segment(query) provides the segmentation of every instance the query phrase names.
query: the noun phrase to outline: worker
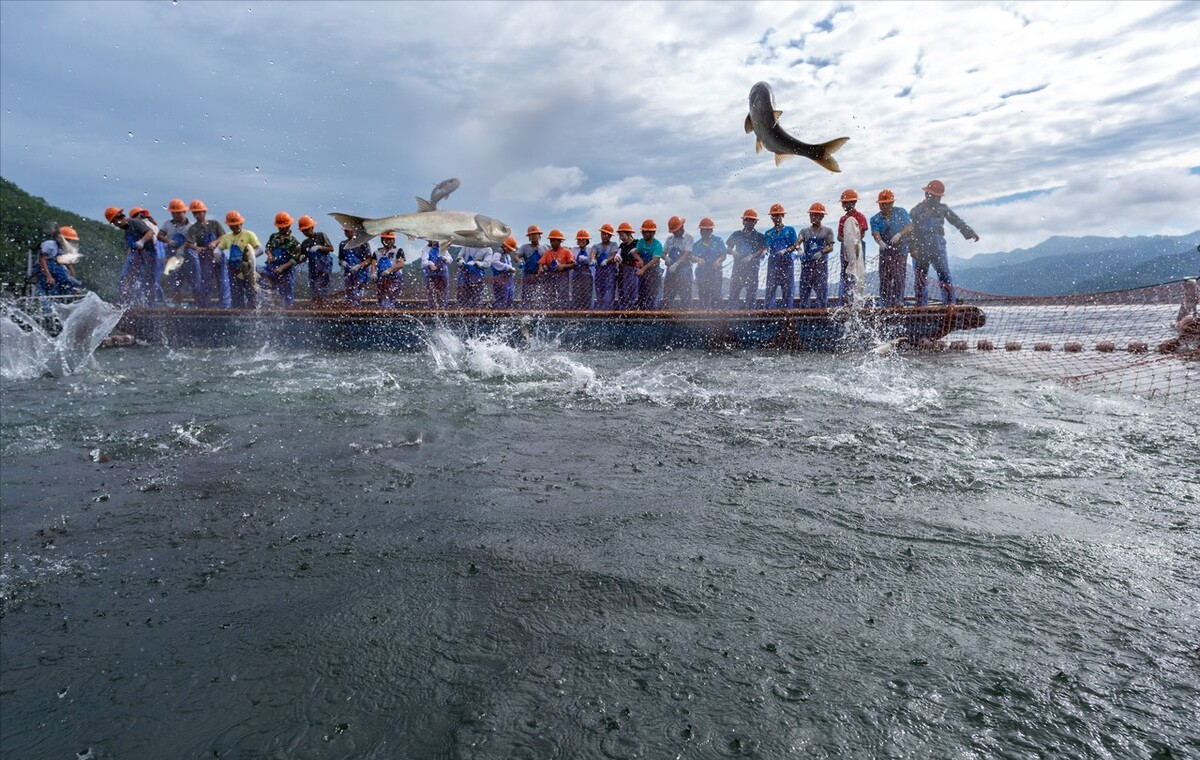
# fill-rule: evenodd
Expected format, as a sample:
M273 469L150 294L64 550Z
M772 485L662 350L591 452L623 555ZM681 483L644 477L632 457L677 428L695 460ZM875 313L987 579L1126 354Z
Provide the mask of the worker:
M927 280L929 267L932 265L938 277L942 292L943 305L952 305L957 301L949 268L944 223L948 222L959 230L965 239L977 242L981 239L957 214L942 202L945 191L944 183L936 179L929 182L923 189L926 197L910 210L913 227L910 245L910 254L913 260L915 305L924 307L928 302Z
M765 309L773 309L777 306L776 294L778 290L781 295L780 306L785 309L794 309L794 296L795 274L793 254L799 246L799 241L796 231L793 227L784 225L785 209L781 203L774 203L768 211L774 225L763 234L768 250L768 264L766 280Z
M669 235L662 242L664 252L663 257L664 269L661 308L671 308L677 300L681 308L686 309L691 307L693 283L693 270L692 253L695 239L685 231L686 219L673 215L668 222Z
M880 305L886 308L902 306L905 294L908 251L908 236L912 233L913 225L908 211L903 208L895 208L895 194L889 189L884 189L878 194L877 201L880 211L870 219L871 235L879 247L878 269L880 284Z
M743 211L742 220L743 228L732 234L726 244L733 259L728 302L728 308L751 309L755 307L762 255L767 251L767 243L763 234L755 229L758 219L756 211L751 207Z
M722 268L728 254L726 245L722 238L713 234L715 225L711 218L705 217L699 223L700 239L693 245L691 258L695 263L695 282L699 308L705 310L712 310L718 308L721 300L722 280Z
M824 205L818 202L812 204L809 210L810 226L803 229L800 234L802 243L801 268L797 300L800 308L809 308L809 293L813 294L814 308L826 309L828 305L828 256L834 248L835 238L832 230L821 225L826 213Z

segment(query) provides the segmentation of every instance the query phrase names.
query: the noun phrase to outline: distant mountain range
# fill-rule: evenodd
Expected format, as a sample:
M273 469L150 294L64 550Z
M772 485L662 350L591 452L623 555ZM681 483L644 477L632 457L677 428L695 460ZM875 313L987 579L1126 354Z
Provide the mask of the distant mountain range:
M1136 288L1200 275L1200 230L1181 236L1159 236L1116 238L1094 237L1052 237L1032 248L1002 253L983 254L967 259L951 258L950 265L956 284L969 289L1005 295L1064 295Z

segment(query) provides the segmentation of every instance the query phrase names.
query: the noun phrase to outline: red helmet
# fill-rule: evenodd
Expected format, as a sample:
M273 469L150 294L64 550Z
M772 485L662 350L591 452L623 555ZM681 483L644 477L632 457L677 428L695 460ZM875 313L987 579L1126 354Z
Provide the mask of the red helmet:
M705 217L700 220L698 227L702 230L707 229L711 230L715 228L715 224L711 218Z
M894 193L889 189L883 189L878 195L878 204L889 203L894 203L895 199Z
M311 229L315 227L315 220L311 217L307 215L302 215L299 219L297 223L298 228L301 230Z
M945 192L945 187L942 181L936 179L929 182L923 189L926 192L938 197L944 196Z
M824 215L827 213L825 208L822 203L816 202L811 205L808 212L810 214L817 214Z
M600 233L611 235L615 234L615 231L612 225L608 223L606 223L600 226Z
M769 211L769 215L786 215L785 209L783 205L779 203L776 203L771 206Z
M79 240L79 236L75 229L69 226L64 226L59 229L59 234L66 240L77 241Z
M244 224L244 219L240 213L235 210L227 212L225 220L227 225L240 225Z
M565 237L561 231L557 229L552 229L548 236L547 236L549 240L565 240Z
M584 229L579 229L576 234L576 240L590 240L590 235L588 231Z
M530 225L527 229L527 236L537 235L541 235L543 233L535 223L534 225Z
M194 199L189 205L189 210L192 212L206 212L207 208L203 202L198 199Z
M503 247L510 251L516 251L518 247L517 241L514 236L509 235L503 242Z
M116 207L108 207L104 213L106 219L110 224L119 216L123 214L123 209Z
M282 229L283 228L292 226L293 220L287 212L280 211L276 216L274 222L275 227Z
M854 189L845 189L841 195L840 200L842 203L851 202L857 202L860 198Z

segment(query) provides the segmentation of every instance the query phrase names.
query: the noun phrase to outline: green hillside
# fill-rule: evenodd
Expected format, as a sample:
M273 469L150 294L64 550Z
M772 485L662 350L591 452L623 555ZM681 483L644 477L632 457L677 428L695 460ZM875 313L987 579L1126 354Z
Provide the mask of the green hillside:
M74 227L80 236L80 249L83 256L75 266L75 271L86 287L109 301L115 295L117 275L125 255L123 234L110 225L81 217L77 214L49 205L44 199L30 195L8 180L0 177L0 282L21 283L25 280L29 252L46 239L45 227L53 222Z

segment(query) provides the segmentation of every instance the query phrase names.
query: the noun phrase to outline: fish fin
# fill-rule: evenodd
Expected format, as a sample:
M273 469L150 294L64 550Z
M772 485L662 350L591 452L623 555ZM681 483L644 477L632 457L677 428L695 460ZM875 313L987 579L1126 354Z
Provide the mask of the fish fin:
M817 146L816 147L823 149L823 154L820 158L812 159L824 168L832 172L841 172L838 162L831 155L842 147L849 139L849 137L840 137Z
M755 149L756 154L761 153L763 146L761 139L756 138Z
M436 204L420 197L416 197L418 212L428 212L436 210Z
M778 110L774 110L776 111L773 111L774 117L777 124L783 112Z
M747 114L745 121L745 132L748 134L753 131L753 126L751 116L750 114Z
M775 153L775 163L777 167L779 165L785 160L793 157L793 154L785 153Z
M348 245L352 247L357 246L370 241L375 235L368 232L365 228L363 224L369 220L362 217L334 212L328 214L335 219L345 229L349 229L355 233Z
M463 238L470 239L479 234L479 229L470 229L468 230L456 230L454 234L458 237Z

